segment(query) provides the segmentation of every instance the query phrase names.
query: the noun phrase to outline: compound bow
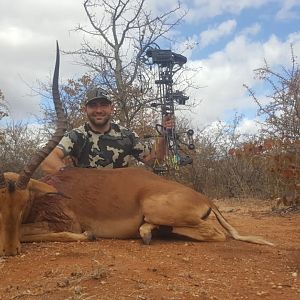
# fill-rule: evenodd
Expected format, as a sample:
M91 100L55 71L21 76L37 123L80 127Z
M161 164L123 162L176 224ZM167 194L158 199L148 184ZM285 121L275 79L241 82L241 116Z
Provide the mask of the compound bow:
M160 162L156 159L153 168L154 172L159 173L164 173L172 169L178 170L179 166L183 166L192 163L192 158L182 153L181 149L181 145L185 145L190 150L194 150L195 148L193 140L194 131L192 129L182 132L177 132L175 124L173 128L164 128L163 121L167 116L175 116L175 104L185 105L189 97L185 96L183 92L178 90L173 91L173 75L182 68L183 65L187 62L187 58L181 54L177 54L169 50L163 50L158 47L154 48L150 47L146 52L147 59L145 61L146 64L151 65L157 65L158 69L158 79L154 81L158 88L158 97L154 100L158 101L151 104L152 108L160 107L161 109L162 124L156 124L156 129L159 135L164 137L166 142L166 152L164 161ZM180 138L184 134L187 138L187 142L183 142ZM146 135L145 138L153 137L155 136Z

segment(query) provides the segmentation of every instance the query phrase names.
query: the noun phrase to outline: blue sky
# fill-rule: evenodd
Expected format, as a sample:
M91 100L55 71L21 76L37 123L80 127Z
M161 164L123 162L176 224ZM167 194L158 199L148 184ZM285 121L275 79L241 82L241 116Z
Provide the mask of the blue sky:
M222 14L200 20L191 20L187 17L184 27L191 37L194 34L202 36L210 33L211 38L211 43L205 44L205 40L199 40L201 51L193 51L192 59L206 58L213 52L222 50L226 45L235 35L240 33L244 30L252 30L252 39L262 43L270 38L270 36L275 35L280 39L284 41L290 33L299 31L300 1L258 1L262 5L250 7L250 0L248 6L239 11L229 10L225 10ZM288 3L293 4L288 11ZM192 4L188 10L193 10ZM187 1L187 3L191 3L195 1ZM199 25L195 29L195 24Z
M172 45L174 51L180 52L193 45L182 53L188 57L188 66L199 70L193 77L194 83L204 88L189 91L190 99L199 104L189 116L192 120L193 126L200 128L206 125L220 120L229 121L236 112L245 114L245 118L241 126L242 131L255 130L256 107L243 86L244 83L255 89L259 84L253 77L253 70L262 66L265 58L273 68L279 65L289 66L290 61L290 44L293 43L295 55L300 59L300 0L182 0L182 6L189 10L183 22L174 33L178 42ZM58 39L62 48L68 50L79 48L81 37L71 30L78 24L88 24L81 0L13 0L1 0L0 5L1 16L0 23L0 87L10 105L11 116L16 120L28 120L31 114L38 114L41 100L39 96L32 93L29 87L35 85L36 80L46 81L52 73L54 60L55 40ZM61 79L72 78L80 75L83 70L69 57L63 56L61 64ZM172 7L176 1L170 0L145 0L153 11Z

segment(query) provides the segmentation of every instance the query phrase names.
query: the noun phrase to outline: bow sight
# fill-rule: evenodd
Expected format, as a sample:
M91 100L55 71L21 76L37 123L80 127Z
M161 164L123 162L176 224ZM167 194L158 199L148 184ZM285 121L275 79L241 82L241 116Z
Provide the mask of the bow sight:
M166 116L174 116L175 104L185 105L189 97L185 96L183 92L178 90L173 91L173 75L187 62L187 58L180 54L175 53L170 50L164 50L157 48L151 48L146 51L147 60L144 62L149 65L158 65L158 79L154 81L158 88L158 101L151 104L152 107L161 107L162 123ZM195 149L193 138L194 131L190 129L185 132L177 132L175 127L173 128L164 128L163 125L157 124L156 129L160 136L164 136L167 142L166 157L164 162L156 162L153 168L156 173L163 173L171 169L177 169L181 166L193 163L192 162L192 158L181 153L180 145L184 145L191 150ZM183 135L186 135L188 142L184 142L179 138Z
M177 54L173 52L170 50L164 50L151 48L146 51L146 55L150 58L152 58L152 64L157 64L161 66L161 67L165 67L169 65L171 63L175 65L176 64L180 65L181 66L187 62L187 58L181 54Z

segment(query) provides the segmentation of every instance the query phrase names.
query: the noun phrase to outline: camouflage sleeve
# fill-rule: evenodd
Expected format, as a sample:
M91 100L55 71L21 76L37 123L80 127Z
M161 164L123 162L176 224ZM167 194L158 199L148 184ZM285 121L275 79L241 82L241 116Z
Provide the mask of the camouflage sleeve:
M131 153L137 160L141 161L150 154L150 146L142 142L141 141L138 135L134 132L132 132L132 143L133 141L132 153Z
M65 156L69 155L73 157L77 158L80 152L80 150L84 142L83 138L84 139L83 135L78 132L74 131L76 130L70 130L72 131L66 133L57 146L57 148L61 149L64 152Z

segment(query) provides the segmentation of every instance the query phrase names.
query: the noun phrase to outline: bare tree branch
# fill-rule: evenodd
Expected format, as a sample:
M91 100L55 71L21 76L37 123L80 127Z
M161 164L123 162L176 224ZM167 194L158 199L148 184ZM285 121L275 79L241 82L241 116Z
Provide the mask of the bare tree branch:
M79 25L75 30L83 34L84 39L79 50L64 52L69 54L78 55L86 66L90 67L94 71L99 83L113 95L118 117L123 125L130 127L134 116L151 100L140 93L142 83L140 81L145 67L142 62L141 59L148 47L157 41L167 39L170 31L181 22L186 13L181 10L180 3L170 10L161 12L158 16L154 16L151 11L147 10L145 0L116 0L112 1L104 0L85 0L83 4L89 22L88 26L83 26ZM150 91L150 89L144 86L143 92ZM145 81L142 85L146 85L150 81Z

